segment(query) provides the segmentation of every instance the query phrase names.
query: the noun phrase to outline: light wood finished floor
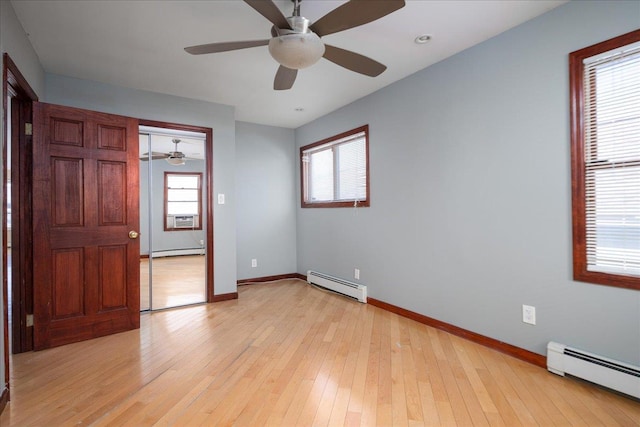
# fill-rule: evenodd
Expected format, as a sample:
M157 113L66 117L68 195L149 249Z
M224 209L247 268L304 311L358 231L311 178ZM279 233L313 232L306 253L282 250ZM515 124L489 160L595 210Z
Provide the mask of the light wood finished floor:
M204 302L206 301L206 257L202 255L159 257L152 259L153 309L161 309ZM141 310L149 310L149 258L140 260L140 306Z
M104 426L191 425L286 426L310 425L389 426L554 425L569 426L637 426L640 421L640 402L573 380L556 376L543 369L385 311L318 290L297 279L239 287L239 300L203 305L143 315L141 329L81 343L12 357L12 400L0 418L0 426L48 426L87 425Z

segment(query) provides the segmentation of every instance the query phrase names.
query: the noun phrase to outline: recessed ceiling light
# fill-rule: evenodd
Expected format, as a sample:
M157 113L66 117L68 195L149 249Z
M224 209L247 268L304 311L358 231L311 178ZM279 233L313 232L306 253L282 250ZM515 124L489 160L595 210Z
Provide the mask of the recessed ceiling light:
M415 38L414 42L418 44L424 44L430 41L432 37L431 35L425 34L426 35L421 35Z

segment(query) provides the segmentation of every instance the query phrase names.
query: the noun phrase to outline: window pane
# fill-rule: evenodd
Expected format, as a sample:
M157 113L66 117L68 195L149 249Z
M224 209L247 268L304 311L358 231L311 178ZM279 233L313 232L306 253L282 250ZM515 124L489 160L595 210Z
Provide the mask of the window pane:
M184 215L200 215L202 211L202 190L201 185L202 173L181 173L165 172L165 181L166 185L165 194L165 230L185 230L186 228L180 227L176 227L174 223L174 217ZM194 229L202 229L201 221L196 221L197 227Z
M198 214L198 202L169 202L167 205L167 214L170 215L195 214Z
M586 105L589 119L586 130L587 155L586 162L586 218L587 270L593 271L632 275L640 275L640 145L638 141L640 137L640 53L629 55L623 54L595 62L586 68L585 85L589 90Z
M303 207L353 207L356 200L356 206L370 207L368 183L368 125L361 127L301 148L302 200Z
M612 162L626 161L640 158L640 92L640 54L628 57L624 57L618 60L606 62L593 68L589 81L590 84L595 86L595 93L590 106L595 123L590 123L587 130L587 140L597 140L597 150L593 141L590 145L591 159Z
M334 185L333 178L333 152L330 148L311 154L309 168L310 175L309 180L309 196L311 202L324 201L331 201L333 198L333 189Z
M629 44L629 34L575 52L570 55L571 71L579 70L582 75L582 86L572 83L572 107L581 106L571 125L582 126L583 140L578 132L572 133L572 145L585 154L582 159L574 158L574 216L574 267L574 278L602 284L635 288L640 290L640 65L640 31L632 37L633 43Z
M355 141L337 146L337 155L340 173L339 174L339 182L337 194L337 199L342 200L364 200L366 196L365 142L363 138Z
M196 175L169 175L167 178L168 188L198 188L198 183L199 177Z
M596 271L618 273L640 276L640 166L633 168L608 169L596 170L589 174L594 188L588 192L594 196L587 198L587 262L589 271Z
M168 189L167 196L169 202L182 201L189 201L198 202L198 196L199 190L172 189Z

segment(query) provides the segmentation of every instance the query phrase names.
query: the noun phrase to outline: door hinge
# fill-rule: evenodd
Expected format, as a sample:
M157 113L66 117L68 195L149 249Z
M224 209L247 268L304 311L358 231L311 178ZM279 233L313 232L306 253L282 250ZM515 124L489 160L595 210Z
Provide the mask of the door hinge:
M32 136L33 134L33 127L32 123L25 123L25 135L28 136Z
M34 315L32 314L27 314L26 319L26 327L32 327L34 324Z

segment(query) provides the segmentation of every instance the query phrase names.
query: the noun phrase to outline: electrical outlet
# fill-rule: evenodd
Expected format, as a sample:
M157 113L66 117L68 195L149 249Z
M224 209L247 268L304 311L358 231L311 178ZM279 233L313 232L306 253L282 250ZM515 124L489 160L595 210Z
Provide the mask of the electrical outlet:
M225 204L225 195L223 193L219 193L218 196L218 204L223 205L221 204Z
M360 279L360 270L356 268L354 271L354 278L358 280Z
M536 316L535 307L526 305L522 305L522 321L529 324L534 325L536 324Z
M251 266L252 268L256 268L257 266L257 259L252 259L251 262Z

